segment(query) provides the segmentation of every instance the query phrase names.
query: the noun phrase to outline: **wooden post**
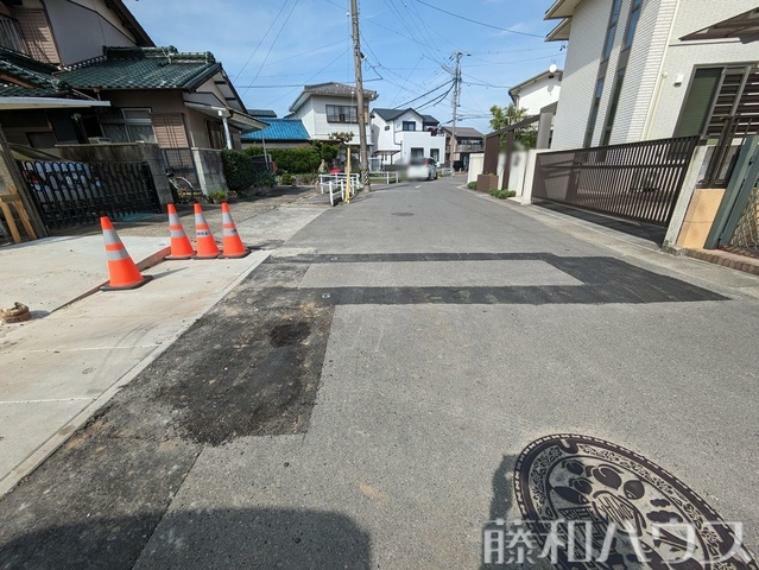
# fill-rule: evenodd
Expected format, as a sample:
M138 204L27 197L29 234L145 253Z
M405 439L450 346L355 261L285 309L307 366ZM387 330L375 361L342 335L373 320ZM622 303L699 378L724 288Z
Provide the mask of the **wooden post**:
M2 128L0 129L0 209L6 221L14 242L18 243L23 240L15 223L14 209L27 235L27 239L33 240L47 235L46 229L28 194L26 186L17 167L11 151L9 147Z

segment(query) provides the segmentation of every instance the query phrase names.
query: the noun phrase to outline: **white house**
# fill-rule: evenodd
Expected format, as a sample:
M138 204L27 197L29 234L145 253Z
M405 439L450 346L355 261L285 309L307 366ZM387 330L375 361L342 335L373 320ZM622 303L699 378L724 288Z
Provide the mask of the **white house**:
M741 15L748 17L757 11L757 0L555 0L546 13L546 19L560 19L559 23L547 36L548 41L569 41L551 148L564 149L691 135L711 137L720 132L727 118L736 119L744 132L756 132L759 127L759 115L755 105L747 104L759 97L759 51L756 43L743 43L740 38L722 28L712 28L716 23Z
M445 136L439 128L439 123L433 116L420 114L412 108L398 109L374 108L371 114L371 126L373 146L373 156L380 165L399 164L407 164L410 160L418 158L431 158L437 163L444 161L445 143Z
M358 110L354 86L335 82L324 83L304 86L303 90L290 108L290 113L286 118L300 119L312 140L329 140L331 133L353 133L352 144L359 144ZM371 144L371 132L368 122L368 110L369 102L377 98L376 91L364 90L365 114L367 118L367 141Z
M543 108L559 100L563 70L547 70L512 87L508 92L515 106L519 108L525 109L527 115L539 115Z

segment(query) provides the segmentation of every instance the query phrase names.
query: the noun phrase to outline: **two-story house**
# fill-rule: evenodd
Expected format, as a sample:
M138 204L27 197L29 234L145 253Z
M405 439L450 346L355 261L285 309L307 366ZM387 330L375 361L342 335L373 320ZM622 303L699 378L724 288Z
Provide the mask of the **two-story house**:
M482 133L475 129L470 127L461 127L457 126L455 130L451 127L443 127L446 137L446 148L445 152L446 160L449 160L454 135L456 141L454 149L452 168L459 170L468 170L469 166L469 158L472 153L479 153L484 151L484 138Z
M328 82L319 84L307 85L289 108L290 114L284 118L289 119L300 119L311 140L325 141L330 140L330 136L337 133L349 133L353 135L352 144L358 144L359 138L358 115L355 86L334 82ZM371 141L371 132L369 124L369 103L377 98L377 92L365 89L364 95L367 141Z
M542 109L558 101L561 88L561 82L563 74L562 70L553 70L549 69L525 80L514 86L509 89L508 93L514 105L518 108L525 110L526 116L539 115Z
M51 147L58 143L83 143L96 141L129 142L145 141L157 143L164 152L165 162L178 170L193 169L192 148L240 148L240 132L265 126L249 115L220 63L209 53L181 53L172 47L155 47L149 36L120 0L0 0L0 76L0 110L7 97L41 98L25 110L0 111L0 121L10 142L38 147ZM81 108L54 109L44 102L51 97L82 101ZM92 101L103 102L111 108L97 108Z
M414 159L429 158L439 164L444 160L445 142L445 135L439 128L439 123L433 116L421 114L411 108L401 109L373 108L371 115L371 124L373 151L372 156L377 162L379 167L394 164L407 164Z
M547 36L547 41L568 41L568 45L551 149L565 149L622 143L679 136L701 135L704 139L718 136L724 128L735 128L738 133L749 134L759 132L759 114L754 103L759 97L759 53L756 43L745 42L729 31L744 29L757 19L757 0L555 0L546 12L545 19L558 19L559 23ZM709 31L714 24L744 15L747 24Z

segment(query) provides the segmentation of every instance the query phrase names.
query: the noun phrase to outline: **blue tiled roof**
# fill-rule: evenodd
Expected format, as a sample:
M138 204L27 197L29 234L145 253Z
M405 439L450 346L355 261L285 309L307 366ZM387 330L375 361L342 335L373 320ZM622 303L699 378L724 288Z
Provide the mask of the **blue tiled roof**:
M309 135L300 119L273 119L265 118L261 120L266 122L269 126L261 130L244 133L241 138L243 142L276 141L310 141Z

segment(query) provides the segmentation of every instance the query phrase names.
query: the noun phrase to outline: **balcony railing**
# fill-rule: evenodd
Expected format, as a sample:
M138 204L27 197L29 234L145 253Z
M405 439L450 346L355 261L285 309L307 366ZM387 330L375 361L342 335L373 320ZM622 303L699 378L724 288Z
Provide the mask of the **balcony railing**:
M25 42L18 23L15 19L5 16L0 16L0 46L4 48L19 52L28 55Z

